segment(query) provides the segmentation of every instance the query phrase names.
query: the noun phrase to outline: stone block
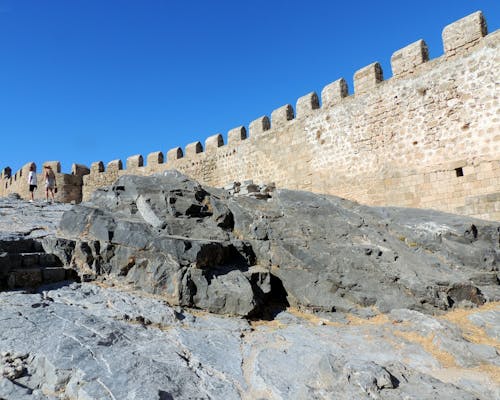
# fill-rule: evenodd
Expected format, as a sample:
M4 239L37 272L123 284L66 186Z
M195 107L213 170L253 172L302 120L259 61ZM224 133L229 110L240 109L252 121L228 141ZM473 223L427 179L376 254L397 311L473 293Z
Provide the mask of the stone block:
M208 137L205 141L205 152L213 152L218 148L224 145L223 136L219 133Z
M39 256L39 265L43 267L61 267L62 265L60 260L54 254L46 253L41 253Z
M344 78L335 81L324 87L321 93L322 105L323 108L335 105L339 103L344 98L348 96L348 87L347 83Z
M10 289L20 288L33 287L39 286L42 282L42 274L41 269L37 268L31 268L33 269L28 269L14 270L10 272L8 279L7 284Z
M423 40L419 40L393 53L391 60L391 66L394 77L402 74L413 71L415 67L429 60L428 48L426 44Z
M183 157L183 152L181 147L176 147L172 149L170 149L167 153L167 162L170 162L179 159Z
M106 170L109 172L116 172L123 169L122 161L119 159L111 161L107 164L107 166Z
M247 133L245 128L246 127L240 126L239 127L231 129L228 133L228 144L234 144L246 139L247 137Z
M164 156L162 152L161 151L157 151L155 152L149 153L147 157L147 165L149 166L153 166L161 164L165 163L164 162Z
M49 283L58 282L62 281L66 279L66 270L63 268L46 268L42 269L42 279L44 283Z
M134 155L127 158L126 165L126 169L133 169L138 168L143 166L143 156L139 154L140 155Z
M79 164L73 163L71 169L71 174L77 176L82 176L90 174L90 169L86 166L82 164Z
M275 128L283 125L294 118L294 114L293 107L289 104L287 104L281 107L280 107L272 112L271 117L271 125L273 129Z
M296 105L296 109L297 117L302 117L310 115L313 110L319 109L319 101L318 96L314 91L303 96L298 99Z
M98 162L93 162L91 165L90 172L91 174L95 174L99 173L104 172L104 165L102 161L96 161Z
M39 253L23 253L25 254L21 254L22 262L22 266L25 267L29 267L38 266L39 264Z
M476 44L483 37L487 35L487 28L486 21L481 11L478 11L448 25L443 29L442 34L443 45L445 53L450 53L462 47L469 47Z
M0 271L4 271L21 267L22 265L22 258L19 254L13 253L0 253Z
M268 117L267 116L263 116L255 120L250 123L249 128L250 137L254 136L252 135L257 135L261 133L270 129L270 122Z
M203 152L202 144L198 141L197 141L187 145L185 150L186 157L192 157L199 153Z
M371 90L375 88L377 84L383 81L383 72L381 66L377 61L357 71L354 75L354 90L355 94L363 93Z

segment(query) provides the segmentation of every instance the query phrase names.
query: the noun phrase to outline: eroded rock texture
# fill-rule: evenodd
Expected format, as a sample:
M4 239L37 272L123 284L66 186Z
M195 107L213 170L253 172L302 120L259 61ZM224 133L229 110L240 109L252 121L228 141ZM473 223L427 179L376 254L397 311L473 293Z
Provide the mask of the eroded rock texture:
M369 314L375 309L385 313L400 307L432 313L459 305L472 307L500 299L498 264L500 257L500 224L427 210L367 207L331 196L286 190L275 190L270 198L233 197L227 191L202 186L176 171L170 171L161 176L121 176L113 186L96 191L90 202L77 205L63 215L57 239L46 239L44 246L47 252L58 254L68 267L76 268L84 280L97 279L129 284L145 292L162 295L170 304L200 308L211 312L245 316L261 316L270 305L279 309L290 305L324 312L339 311Z
M495 223L421 210L369 208L333 197L281 190L256 196L254 190L236 197L226 191L203 187L174 171L163 177L121 177L114 186L97 192L91 202L74 207L23 202L15 199L0 200L0 274L5 290L0 292L0 400L114 400L263 399L276 400L329 399L494 400L500 398L500 310L498 282L499 232ZM27 292L8 286L13 271L47 271L49 261L78 271L81 278L95 282L66 283L36 288L41 282L29 280ZM28 269L34 259L43 265Z
M439 318L415 311L394 308L390 313L367 319L344 313L328 313L322 316L301 313L291 308L278 314L274 321L254 321L172 308L161 299L116 288L104 288L92 283L73 284L55 289L46 288L38 293L0 292L0 367L4 371L0 378L0 398L8 400L92 400L125 399L138 400L239 399L300 400L304 399L383 400L409 399L414 400L494 400L500 397L500 364L498 335L481 327L500 325L500 306L493 303L473 309L453 311Z

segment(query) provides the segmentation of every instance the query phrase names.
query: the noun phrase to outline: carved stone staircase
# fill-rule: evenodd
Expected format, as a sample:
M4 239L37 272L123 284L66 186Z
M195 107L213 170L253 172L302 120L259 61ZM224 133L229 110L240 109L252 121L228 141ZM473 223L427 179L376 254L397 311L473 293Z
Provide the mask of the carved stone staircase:
M49 254L44 251L40 242L33 239L23 239L8 241L4 240L0 242L0 290L22 289L33 289L43 284L58 282L76 278L73 270L63 268L61 261L53 254Z

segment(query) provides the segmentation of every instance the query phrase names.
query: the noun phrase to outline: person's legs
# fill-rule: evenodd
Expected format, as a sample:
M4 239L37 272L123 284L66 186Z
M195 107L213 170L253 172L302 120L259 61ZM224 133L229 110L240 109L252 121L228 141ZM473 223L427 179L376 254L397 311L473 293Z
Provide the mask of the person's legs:
M45 191L46 195L46 200L48 203L49 197L49 189L47 186Z

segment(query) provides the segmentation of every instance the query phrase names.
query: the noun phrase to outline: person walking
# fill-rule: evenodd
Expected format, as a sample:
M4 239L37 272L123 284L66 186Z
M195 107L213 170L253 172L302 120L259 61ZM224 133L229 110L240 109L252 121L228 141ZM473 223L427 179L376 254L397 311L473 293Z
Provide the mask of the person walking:
M28 201L33 202L34 200L34 192L37 188L37 183L36 166L33 162L30 166L29 171L28 180L30 196L30 200Z
M48 203L49 199L49 193L52 200L53 202L54 200L54 193L56 189L56 179L55 174L51 166L49 165L45 165L44 168L45 185L46 195L46 200Z

